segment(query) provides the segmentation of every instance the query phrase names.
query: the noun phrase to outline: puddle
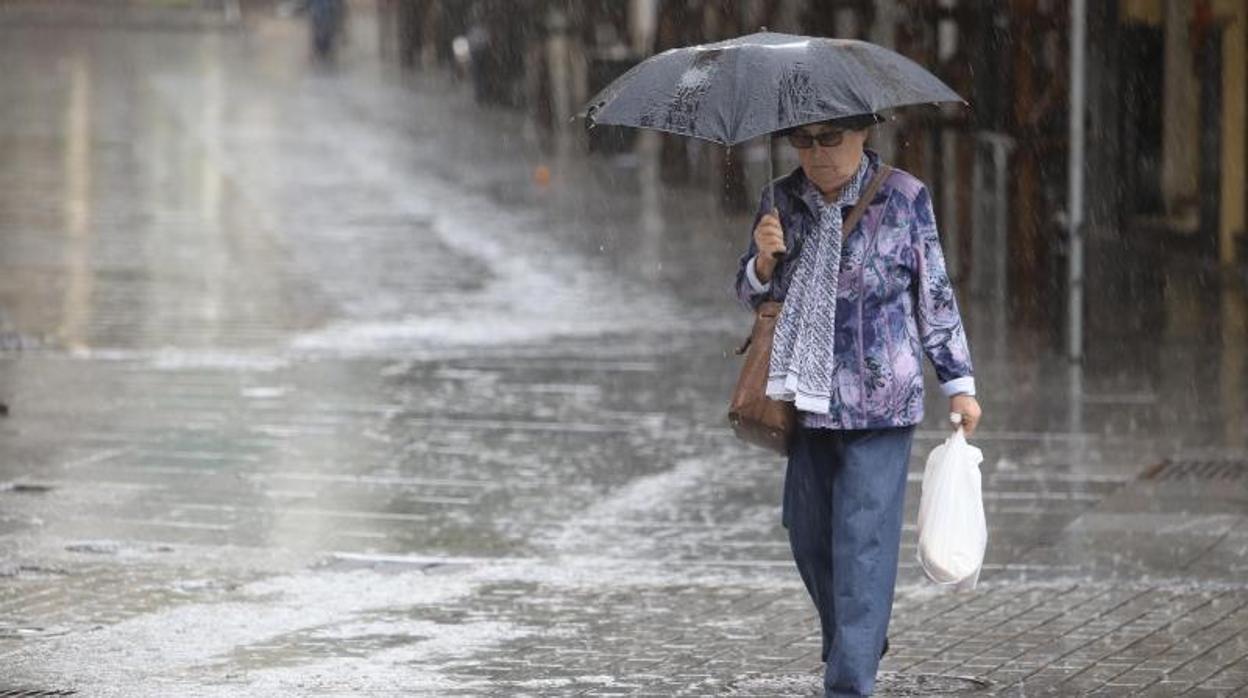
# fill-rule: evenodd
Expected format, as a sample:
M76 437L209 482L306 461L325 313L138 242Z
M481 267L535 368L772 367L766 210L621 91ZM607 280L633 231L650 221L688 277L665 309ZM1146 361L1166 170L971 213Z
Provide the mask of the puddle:
M152 553L165 553L174 552L174 547L167 545L138 545L112 540L95 540L91 541L80 541L67 544L64 549L69 552L99 555L137 554Z
M0 626L0 639L21 639L55 637L67 635L74 629L61 626L50 626L46 627L36 626Z
M44 579L68 576L69 572L62 569L37 565L13 565L11 566L0 567L0 578L35 579Z

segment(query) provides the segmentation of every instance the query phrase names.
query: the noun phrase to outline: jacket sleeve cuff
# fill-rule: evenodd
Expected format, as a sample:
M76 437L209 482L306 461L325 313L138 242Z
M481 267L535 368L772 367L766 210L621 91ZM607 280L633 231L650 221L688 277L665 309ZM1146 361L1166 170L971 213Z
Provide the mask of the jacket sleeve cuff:
M972 396L976 395L975 381L973 376L964 376L946 382L941 385L941 389L945 396L950 397L961 394Z
M745 272L746 278L750 286L754 293L759 294L764 293L770 290L771 286L770 282L764 284L757 278L755 267L757 256L750 258L746 264Z

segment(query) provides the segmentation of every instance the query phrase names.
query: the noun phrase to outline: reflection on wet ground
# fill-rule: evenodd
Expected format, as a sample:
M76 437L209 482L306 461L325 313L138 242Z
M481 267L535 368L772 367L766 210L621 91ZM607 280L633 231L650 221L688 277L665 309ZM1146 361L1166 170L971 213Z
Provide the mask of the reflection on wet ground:
M726 292L749 221L722 217L708 194L658 186L651 157L590 159L565 142L547 150L519 115L475 109L462 88L439 77L393 75L372 63L363 37L335 70L310 69L298 25L259 18L244 32L195 34L0 25L0 330L29 340L0 359L0 398L14 409L0 424L0 657L13 681L72 684L102 695L358 692L781 693L810 690L818 645L777 518L781 464L735 442L723 423L723 400L737 368L731 350L748 323ZM1129 264L1110 245L1093 257L1088 362L1075 368L1057 355L1060 315L1022 323L987 298L964 298L987 419L980 435L992 539L981 592L968 598L935 592L921 582L906 529L900 598L884 685L897 694L936 692L935 674L985 677L995 688L1201 687L1231 691L1246 683L1248 503L1245 293L1231 281L1218 284L1183 255L1133 244ZM917 445L907 519L913 522L920 458L944 436L941 399L933 393ZM1219 477L1139 478L1158 463L1201 458L1233 462ZM531 176L538 163L550 167L549 184Z

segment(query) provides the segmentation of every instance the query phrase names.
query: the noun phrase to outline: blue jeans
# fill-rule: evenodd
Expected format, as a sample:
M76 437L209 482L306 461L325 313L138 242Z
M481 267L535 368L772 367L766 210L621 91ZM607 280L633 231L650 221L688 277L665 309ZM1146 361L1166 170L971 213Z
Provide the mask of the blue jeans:
M908 466L914 426L871 430L798 429L790 450L783 499L783 522L788 531L795 563L818 611L822 627L825 688L828 696L871 695L891 613L896 577Z

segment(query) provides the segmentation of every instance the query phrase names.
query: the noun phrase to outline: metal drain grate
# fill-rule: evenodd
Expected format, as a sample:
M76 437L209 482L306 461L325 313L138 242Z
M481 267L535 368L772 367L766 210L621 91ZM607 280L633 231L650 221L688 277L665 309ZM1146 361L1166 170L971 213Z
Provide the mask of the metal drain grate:
M1248 479L1248 454L1238 453L1188 457L1171 458L1151 467L1142 474L1141 479L1156 481L1186 481L1190 480L1211 481L1228 481Z
M22 687L10 687L0 686L0 698L41 698L76 695L77 691L73 689L53 689Z
M986 691L992 687L991 682L973 677L949 675L890 673L881 673L875 689L880 695L893 696L963 695L977 692Z

